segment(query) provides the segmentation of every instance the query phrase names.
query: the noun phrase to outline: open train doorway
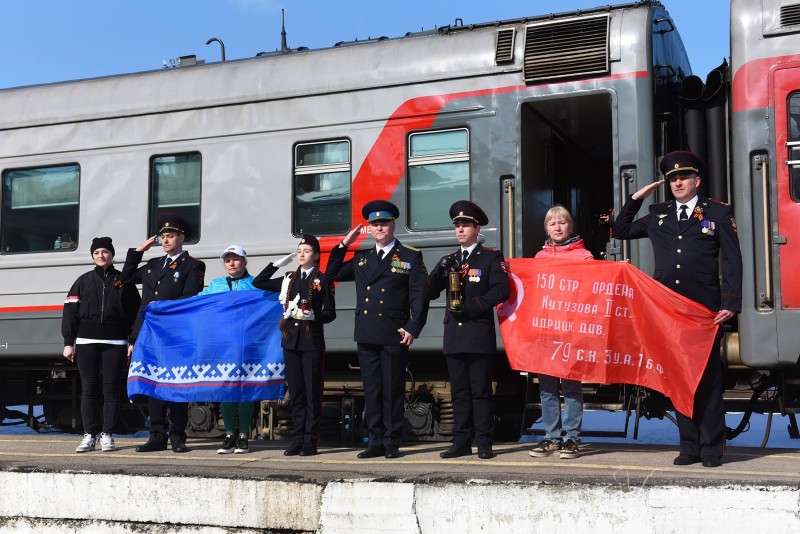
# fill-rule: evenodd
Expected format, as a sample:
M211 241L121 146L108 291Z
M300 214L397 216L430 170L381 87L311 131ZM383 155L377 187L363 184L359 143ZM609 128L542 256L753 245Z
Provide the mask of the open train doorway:
M522 242L522 257L533 257L547 238L543 225L545 213L553 204L561 204L569 210L575 220L575 233L582 236L586 246L597 259L603 259L611 231L613 203L613 154L612 95L607 92L582 96L573 95L563 98L550 98L524 103L521 108L521 134L522 194L521 232L517 233Z

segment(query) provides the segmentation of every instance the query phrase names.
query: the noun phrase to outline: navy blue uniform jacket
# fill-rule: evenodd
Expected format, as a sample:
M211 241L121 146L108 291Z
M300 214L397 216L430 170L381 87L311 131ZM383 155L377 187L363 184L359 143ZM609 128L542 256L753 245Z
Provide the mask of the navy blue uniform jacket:
M736 312L741 312L742 260L733 212L729 205L698 196L698 202L688 221L679 223L675 200L651 205L648 214L633 221L644 200L628 199L614 223L613 236L619 239L633 239L649 237L653 246L655 262L654 278L674 291L695 301L714 311L724 309ZM722 283L720 286L720 252L722 257Z
M403 328L417 338L426 322L428 310L426 283L427 273L421 252L396 240L393 249L379 262L375 248L356 251L353 260L343 261L347 249L340 245L332 250L326 271L329 279L335 281L355 281L356 295L354 340L359 343L382 345L399 345L401 338L398 329Z
M311 278L304 283L300 280L293 283L291 295L287 295L288 300L292 300L301 290L303 297L308 294L308 283L314 284L318 280L318 288L312 288L310 306L314 313L315 320L310 321L302 321L291 318L284 320L289 335L282 338L282 347L289 350L304 351L314 350L325 351L325 345L323 324L331 323L336 317L333 285L328 279L325 274L317 270ZM278 269L270 262L253 281L253 286L264 290L280 292L284 277L296 277L296 271L286 272L284 276L279 278L271 278ZM310 329L310 340L306 333L306 324Z
M462 276L462 297L465 308L465 314L459 317L447 309L444 318L444 331L443 354L478 353L496 353L496 335L494 315L494 307L508 299L510 293L508 276L504 266L504 258L501 251L482 247L479 243L467 259L468 269ZM433 301L446 288L447 280L428 276L429 298ZM458 257L461 253L460 249L451 255Z
M144 310L151 301L172 300L193 296L203 290L206 266L203 262L192 257L185 250L167 269L162 269L166 255L151 259L145 263L142 267L138 267L144 253L131 248L127 253L126 259L120 277L122 283L133 283L142 285L142 300L138 316L130 338L135 340L143 322Z

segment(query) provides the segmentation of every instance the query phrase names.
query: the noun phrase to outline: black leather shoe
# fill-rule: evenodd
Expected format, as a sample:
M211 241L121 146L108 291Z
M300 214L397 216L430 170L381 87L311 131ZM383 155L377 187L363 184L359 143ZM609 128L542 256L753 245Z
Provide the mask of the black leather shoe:
M398 447L386 447L385 450L385 458L388 459L395 459L400 457L401 455Z
M701 462L701 457L696 456L681 454L674 459L673 464L681 466L689 465Z
M489 459L494 458L495 454L491 446L478 447L478 459Z
M316 446L311 444L307 444L303 446L299 454L301 456L312 456L317 455L318 451Z
M702 466L710 468L718 467L722 465L721 459L717 457L709 457L711 456L702 458Z
M172 446L172 451L175 453L184 453L189 452L189 450L185 443L185 441L177 439L171 442Z
M454 458L464 456L472 455L472 450L471 446L456 446L454 445L443 451L439 454L441 458Z
M300 455L303 449L303 445L299 443L292 443L289 448L286 449L283 454L286 456L295 456Z
M358 454L357 457L361 459L373 458L385 455L386 451L383 447L369 447Z
M168 449L165 441L151 438L145 443L136 447L135 450L137 452L149 452L162 451Z

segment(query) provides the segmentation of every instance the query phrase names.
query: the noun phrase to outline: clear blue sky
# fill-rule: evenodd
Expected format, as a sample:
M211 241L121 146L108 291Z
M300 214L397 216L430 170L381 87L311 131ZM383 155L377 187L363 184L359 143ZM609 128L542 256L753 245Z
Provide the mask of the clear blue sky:
M20 86L149 70L162 68L162 60L192 54L209 62L220 60L220 49L217 43L205 44L210 37L218 37L224 41L227 59L240 59L280 48L281 7L285 12L289 47L325 48L339 41L382 36L397 37L409 32L452 24L457 17L466 24L516 18L604 5L613 2L598 0L305 0L0 0L0 88ZM676 22L690 56L694 72L703 77L729 55L729 4L727 0L662 0Z

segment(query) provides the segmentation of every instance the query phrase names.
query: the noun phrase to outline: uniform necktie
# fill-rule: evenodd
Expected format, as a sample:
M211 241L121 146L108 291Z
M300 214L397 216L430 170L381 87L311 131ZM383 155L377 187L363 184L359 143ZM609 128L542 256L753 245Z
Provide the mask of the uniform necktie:
M687 215L688 206L684 204L680 206L680 211L679 220L683 221L688 220L688 213Z
M162 268L162 270L166 270L167 268L171 263L172 262L170 257L168 255L165 259L165 262Z
M463 250L462 253L462 263L466 263L468 258L469 252L468 250Z
M305 280L307 278L307 274L304 270L302 273L302 280Z
M384 251L382 248L378 253L378 261L381 261L383 259L384 255Z

